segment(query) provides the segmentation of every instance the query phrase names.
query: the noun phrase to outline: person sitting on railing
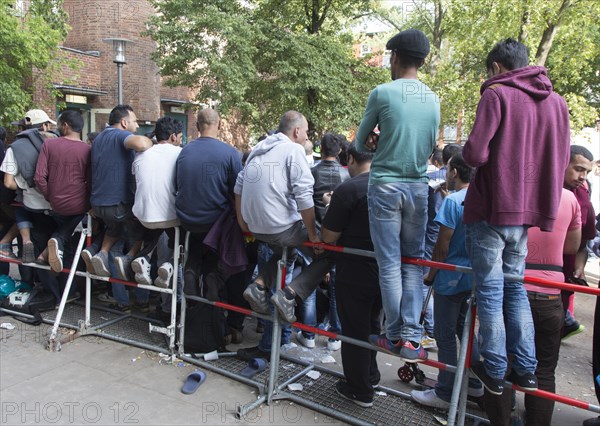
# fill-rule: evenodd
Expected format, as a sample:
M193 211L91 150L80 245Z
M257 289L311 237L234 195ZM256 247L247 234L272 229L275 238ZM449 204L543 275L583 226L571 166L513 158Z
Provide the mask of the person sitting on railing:
M244 292L244 297L254 311L267 315L271 313L267 289L275 288L277 264L282 252L282 247L295 247L307 256L313 257L313 262L298 275L285 289L277 291L270 299L277 308L283 319L291 323L296 321L295 310L297 296L304 301L323 278L331 266L330 257L326 253L314 258L315 253L321 254L322 250L312 250L302 244L308 241L320 242L315 221L314 203L312 198L314 181L305 156L304 145L307 139L308 123L305 117L297 111L287 111L281 118L277 132L259 143L252 151L243 170L239 173L235 187L237 219L243 231L253 233L256 239L268 243L275 253L254 283L250 284Z
M46 251L47 256L41 255L43 260L47 260L54 272L62 272L63 266L64 245L68 241L85 214L90 209L89 198L91 186L91 147L81 140L81 134L84 124L84 120L80 113L69 109L59 115L57 128L61 136L60 138L46 140L41 149L37 164L34 180L38 188L50 204L52 209L50 215L58 226L48 243Z
M462 339L463 328L468 307L468 302L472 289L472 274L431 268L424 280L427 285L432 285L435 292L434 307L434 317L440 320L435 322L434 331L438 348L438 361L448 365L457 365L457 352L456 337ZM446 181L446 189L453 192L444 199L435 218L439 226L439 231L432 255L432 260L460 266L470 266L470 262L465 246L465 229L462 222L464 209L463 204L474 170L466 164L460 153L454 155L447 164ZM412 391L411 395L414 400L423 405L443 409L449 409L455 376L452 372L440 370L435 388L422 391ZM481 382L472 378L469 382L469 396L480 397L484 394ZM476 340L473 341L472 362L480 361Z
M322 224L322 238L325 243L336 243L342 246L373 251L373 246L369 230L369 215L367 197L370 168L373 154L369 153L359 153L352 144L348 150L348 170L351 178L338 186L330 197L327 211ZM341 254L335 255L336 267L336 290L337 308L344 336L366 341L371 334L380 334L379 317L382 307L377 264L374 259L352 255ZM366 349L342 342L341 347L342 361L345 380L341 380L336 383L336 392L360 406L369 407L373 406L374 388L381 378L376 359L377 351Z
M169 235L171 248L172 248L173 227L178 226L179 222L175 208L176 193L175 186L175 176L177 159L182 149L180 147L183 135L183 124L172 117L166 116L157 120L154 132L157 142L153 147L137 155L133 162L132 171L135 177L136 185L134 204L132 209L133 213L147 230L145 236L143 247L131 263L131 267L135 275L135 281L140 284L149 285L153 284L159 287L166 288L170 285L170 280L173 274L172 254L161 262L158 271L158 275L153 282L151 275L151 259L162 233L166 230Z

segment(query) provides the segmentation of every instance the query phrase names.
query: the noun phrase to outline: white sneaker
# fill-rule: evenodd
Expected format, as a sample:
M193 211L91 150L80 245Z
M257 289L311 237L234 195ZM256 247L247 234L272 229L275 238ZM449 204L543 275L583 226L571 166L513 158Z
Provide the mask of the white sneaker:
M165 262L159 267L158 272L158 277L154 280L154 285L161 288L169 288L170 284L171 277L173 276L173 266L170 262Z
M302 345L307 348L315 348L315 339L313 338L308 338L303 335L302 331L300 331L296 334L296 338L298 342Z
M435 339L427 334L424 334L421 340L421 346L425 349L437 349L437 344Z
M135 281L140 284L147 285L152 285L152 280L150 275L151 265L147 258L142 256L135 259L131 263L131 268L135 274Z
M440 409L444 410L448 409L450 404L437 396L434 389L429 389L422 391L417 391L415 390L411 391L411 395L412 399L422 405Z
M105 303L116 303L116 299L108 294L108 292L106 292L99 295L98 296L98 300Z
M341 340L333 340L329 339L327 343L327 349L330 351L336 351L340 349L341 347Z

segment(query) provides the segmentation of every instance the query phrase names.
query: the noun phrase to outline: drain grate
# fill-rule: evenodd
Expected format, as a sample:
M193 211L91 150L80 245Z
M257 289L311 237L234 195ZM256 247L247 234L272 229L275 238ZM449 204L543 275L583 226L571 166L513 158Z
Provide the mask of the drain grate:
M249 364L246 362L234 357L224 357L210 363L233 373L238 373ZM279 367L279 383L282 383L293 377L304 369L302 365L284 360L280 360ZM269 369L267 366L267 369L255 375L252 379L259 383L266 383L269 375Z
M112 337L127 340L133 342L141 343L168 351L168 343L165 335L158 333L149 333L149 320L133 317L128 317L119 321L97 330L108 337Z
M79 325L79 321L85 319L85 306L71 303L66 305L62 316L60 325L77 328ZM92 326L97 326L120 317L124 314L119 314L107 311L96 309L91 309L90 320ZM53 322L56 318L58 310L54 310L41 313L44 320Z

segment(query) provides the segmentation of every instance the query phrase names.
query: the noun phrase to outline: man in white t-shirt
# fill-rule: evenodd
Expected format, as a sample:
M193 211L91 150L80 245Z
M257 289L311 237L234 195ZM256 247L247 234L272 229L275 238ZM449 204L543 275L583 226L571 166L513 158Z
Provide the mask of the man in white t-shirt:
M164 230L170 233L170 229L179 225L175 208L175 180L176 162L181 150L181 143L183 135L183 126L181 122L168 115L157 120L154 133L158 142L151 148L137 155L132 166L132 172L135 177L136 185L135 199L132 211L143 226L153 231L149 232L143 248L131 265L134 272L136 282L148 285L152 284L150 273L151 268L150 259ZM173 271L172 264L166 258L161 264L154 284L160 287L168 287Z
M7 188L17 190L17 201L22 202L24 206L15 208L16 223L23 241L22 263L33 263L35 259L35 249L31 239L30 230L33 226L34 213L47 211L51 209L50 205L39 190L35 187L34 178L38 156L45 139L57 137L49 131L51 125L56 125L55 121L51 120L45 111L35 109L27 112L25 116L26 130L18 134L16 139L7 150L0 169L4 174L4 184Z

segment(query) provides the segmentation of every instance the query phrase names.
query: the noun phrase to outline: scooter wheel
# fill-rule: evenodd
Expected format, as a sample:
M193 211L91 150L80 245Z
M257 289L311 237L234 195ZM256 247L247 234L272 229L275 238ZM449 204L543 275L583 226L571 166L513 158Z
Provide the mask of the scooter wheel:
M400 368L399 368L397 373L400 380L406 383L408 383L412 381L414 377L414 375L412 371L411 370L410 366L406 365Z

